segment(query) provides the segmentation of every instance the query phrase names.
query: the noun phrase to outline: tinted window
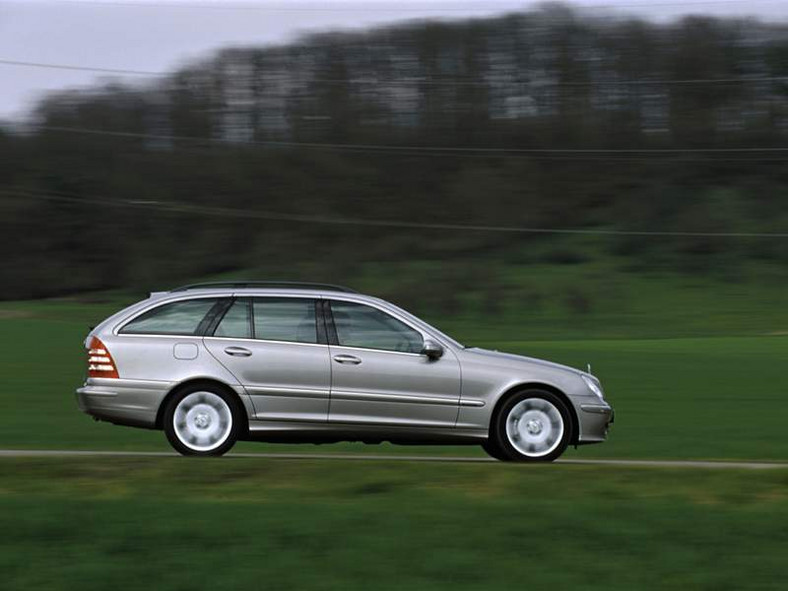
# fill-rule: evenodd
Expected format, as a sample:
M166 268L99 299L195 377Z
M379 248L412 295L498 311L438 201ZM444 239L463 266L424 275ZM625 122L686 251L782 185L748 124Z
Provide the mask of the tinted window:
M388 314L370 306L348 302L332 301L331 306L338 339L340 345L402 352L419 353L423 345L423 339L420 333Z
M314 300L290 298L260 298L254 300L253 306L254 328L254 337L258 339L293 342L310 343L317 343L317 331Z
M252 338L251 310L250 301L243 299L237 299L224 316L214 332L213 336L220 337L243 338Z
M195 335L202 321L217 301L217 298L201 298L190 300L180 301L160 306L141 315L125 325L119 333L123 334L156 334L179 335Z

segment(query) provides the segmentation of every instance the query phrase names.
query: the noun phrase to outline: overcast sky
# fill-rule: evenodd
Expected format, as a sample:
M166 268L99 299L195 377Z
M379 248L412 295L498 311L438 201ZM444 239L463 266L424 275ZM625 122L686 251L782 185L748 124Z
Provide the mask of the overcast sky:
M534 3L529 1L489 0L353 0L213 0L0 0L0 118L16 118L28 111L37 98L48 90L84 86L108 77L94 73L5 64L2 60L101 68L152 71L167 71L220 47L235 44L268 44L288 41L305 32L328 29L361 27L403 20L430 18L456 18L487 15L520 10ZM788 0L585 0L575 0L573 4L600 10L616 7L622 11L663 20L691 13L720 15L755 15L767 20L788 21Z

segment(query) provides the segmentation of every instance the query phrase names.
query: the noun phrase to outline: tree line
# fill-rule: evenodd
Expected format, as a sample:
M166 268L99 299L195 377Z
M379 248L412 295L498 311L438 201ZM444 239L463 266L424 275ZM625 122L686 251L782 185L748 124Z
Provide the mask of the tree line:
M163 77L132 85L109 83L91 89L50 94L36 106L26 126L0 128L0 240L5 254L0 276L5 300L129 286L159 287L187 278L244 268L272 278L351 279L369 262L470 261L480 282L491 280L484 261L512 259L550 244L557 263L592 256L621 256L637 269L665 262L693 273L753 260L788 261L787 240L737 239L696 234L785 232L788 130L788 27L755 21L691 17L667 24L620 18L599 18L551 4L531 12L457 22L417 22L353 33L323 33L284 46L229 48ZM413 222L437 225L674 232L691 234L657 240L636 235L600 235L593 243L562 235L396 226ZM469 275L458 271L452 281L463 282Z

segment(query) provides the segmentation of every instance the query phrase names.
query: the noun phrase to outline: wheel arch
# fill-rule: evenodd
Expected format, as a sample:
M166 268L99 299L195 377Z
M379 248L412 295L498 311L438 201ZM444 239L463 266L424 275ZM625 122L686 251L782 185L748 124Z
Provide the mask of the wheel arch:
M248 412L244 403L239 394L230 385L215 378L201 377L197 377L188 379L175 385L169 390L160 403L157 412L155 424L155 428L159 429L163 429L164 418L165 410L170 400L185 388L199 385L217 388L225 392L235 400L238 409L246 420L243 423L243 433L248 432L248 423L249 419Z
M577 411L569 398L562 390L551 384L535 381L516 384L510 387L499 396L492 411L488 428L488 438L489 436L489 431L495 423L495 421L501 406L512 396L525 390L534 389L540 389L550 392L555 395L564 402L569 412L571 425L571 432L569 442L570 446L578 443L580 431L580 420Z

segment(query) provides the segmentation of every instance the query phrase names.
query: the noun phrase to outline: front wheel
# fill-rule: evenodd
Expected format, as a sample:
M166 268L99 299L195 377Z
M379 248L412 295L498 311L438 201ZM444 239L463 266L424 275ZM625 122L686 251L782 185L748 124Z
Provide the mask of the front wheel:
M240 427L240 415L234 398L218 388L203 385L185 389L169 400L164 417L164 428L167 439L176 451L183 455L198 456L220 456L230 450L237 441Z
M550 462L559 457L567 448L571 434L571 418L566 404L554 393L542 390L525 390L514 395L505 401L494 418L490 435L497 447L508 460L526 462Z

